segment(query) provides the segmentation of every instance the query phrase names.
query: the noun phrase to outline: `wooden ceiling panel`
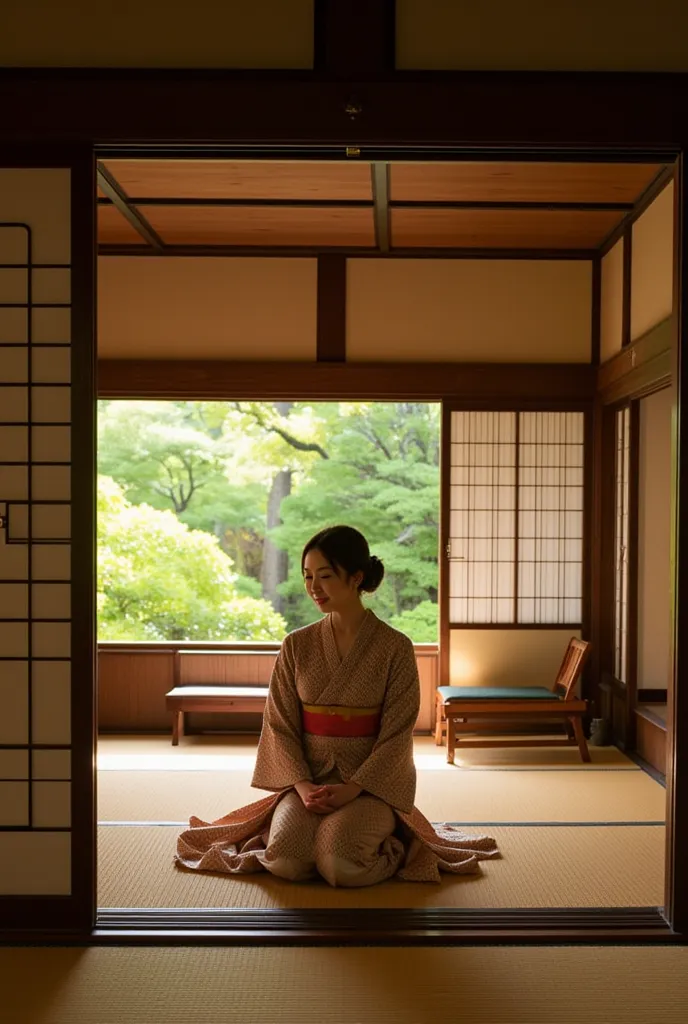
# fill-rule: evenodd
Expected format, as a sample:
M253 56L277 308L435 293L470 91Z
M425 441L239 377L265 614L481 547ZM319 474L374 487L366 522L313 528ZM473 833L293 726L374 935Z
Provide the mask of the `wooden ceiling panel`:
M369 163L317 162L242 162L186 160L148 160L142 161L110 160L105 165L130 198L216 199L331 200L372 200L372 188Z
M370 247L375 245L373 209L358 207L351 208L225 207L139 206L140 211L167 245L221 245L262 248L271 246L304 247L327 246Z
M97 228L98 242L102 244L125 245L139 244L147 245L142 237L116 208L115 206L106 204L99 204L97 208Z
M593 163L547 163L541 162L513 163L483 162L391 164L391 201L498 202L633 203L645 190L662 169L662 165Z
M534 210L419 209L399 208L391 211L391 234L393 247L423 247L553 249L590 249L598 247L624 216L620 212L598 211L593 212Z

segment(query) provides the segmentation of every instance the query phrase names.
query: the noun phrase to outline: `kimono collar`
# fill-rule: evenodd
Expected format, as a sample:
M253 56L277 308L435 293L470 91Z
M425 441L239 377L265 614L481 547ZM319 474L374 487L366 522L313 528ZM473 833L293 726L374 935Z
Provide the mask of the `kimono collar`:
M334 671L338 669L356 655L373 625L378 621L374 612L370 609L366 609L364 617L351 645L344 658L340 659L336 643L332 618L329 613L325 619L323 632L325 649L328 661Z

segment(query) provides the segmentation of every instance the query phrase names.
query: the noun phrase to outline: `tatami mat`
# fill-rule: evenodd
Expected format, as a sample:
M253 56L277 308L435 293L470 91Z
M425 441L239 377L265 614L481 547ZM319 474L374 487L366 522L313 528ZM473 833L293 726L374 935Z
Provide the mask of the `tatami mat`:
M102 826L99 830L99 906L104 907L242 907L246 908L365 907L465 907L469 908L661 906L663 898L664 872L664 828L660 826L553 826L493 827L488 830L497 840L503 856L497 860L482 863L480 876L447 876L441 885L393 881L365 889L341 890L322 884L292 884L261 874L246 876L213 876L181 871L172 865L179 827L163 826Z
M227 768L251 770L258 742L256 736L194 735L183 739L177 747L172 746L169 737L163 734L137 735L101 735L98 740L98 770L214 770ZM604 769L639 771L638 767L615 747L590 747L591 764L581 762L577 749L572 747L512 748L475 748L457 752L457 767L447 766L445 749L436 746L431 736L416 736L414 740L414 755L418 769L456 772L457 768L476 770L506 769L511 770L571 770L594 772Z
M431 821L498 821L502 822L537 821L663 821L665 816L666 791L643 771L600 772L593 775L582 772L546 771L463 772L456 770L450 771L419 770L416 803ZM98 817L100 821L186 821L192 813L206 820L213 820L242 805L261 798L264 794L250 787L251 771L242 768L216 771L100 771L98 782Z
M428 948L172 948L0 949L0 987L6 1021L18 1024L273 1024L427 1024L446 1020L456 1024L652 1024L683 1024L688 993L688 947Z

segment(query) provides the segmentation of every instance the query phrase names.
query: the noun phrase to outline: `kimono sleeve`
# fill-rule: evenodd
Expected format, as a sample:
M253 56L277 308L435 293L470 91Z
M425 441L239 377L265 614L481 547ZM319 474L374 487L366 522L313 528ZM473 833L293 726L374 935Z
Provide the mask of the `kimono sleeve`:
M293 639L288 635L283 643L272 673L252 782L253 787L276 792L288 789L303 779L312 780L311 771L304 754L302 740L301 705L296 688Z
M415 653L411 641L403 637L392 658L382 711L380 731L373 750L349 780L361 786L363 790L385 801L394 809L407 813L413 809L416 784L416 773L413 758L413 733L420 706L420 688Z

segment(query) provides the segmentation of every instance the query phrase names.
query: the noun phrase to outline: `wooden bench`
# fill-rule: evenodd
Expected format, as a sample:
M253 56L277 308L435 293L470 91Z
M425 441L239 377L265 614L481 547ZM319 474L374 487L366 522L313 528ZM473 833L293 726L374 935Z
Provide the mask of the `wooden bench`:
M173 715L172 745L178 745L180 736L184 735L184 712L224 712L241 713L254 712L263 713L268 695L268 687L231 685L196 685L190 684L177 686L166 694L166 707Z
M250 663L264 656L263 652L241 652L244 665L235 672L241 681L227 681L227 652L222 650L183 650L175 652L174 669L174 687L166 695L166 709L173 715L172 744L178 745L180 736L184 736L184 713L189 712L204 713L263 714L269 691L268 683L259 681L267 671L258 669Z
M492 730L501 726L512 728L514 724L557 722L564 726L565 738L555 739L474 737L460 740L459 747L490 747L577 746L584 762L591 761L581 720L588 710L587 701L574 697L574 688L589 653L589 644L585 641L571 638L559 671L552 687L464 687L442 686L437 688L435 737L436 745L441 745L443 734L446 730L447 762L453 765L457 743L457 733L476 733L478 726L487 726Z

